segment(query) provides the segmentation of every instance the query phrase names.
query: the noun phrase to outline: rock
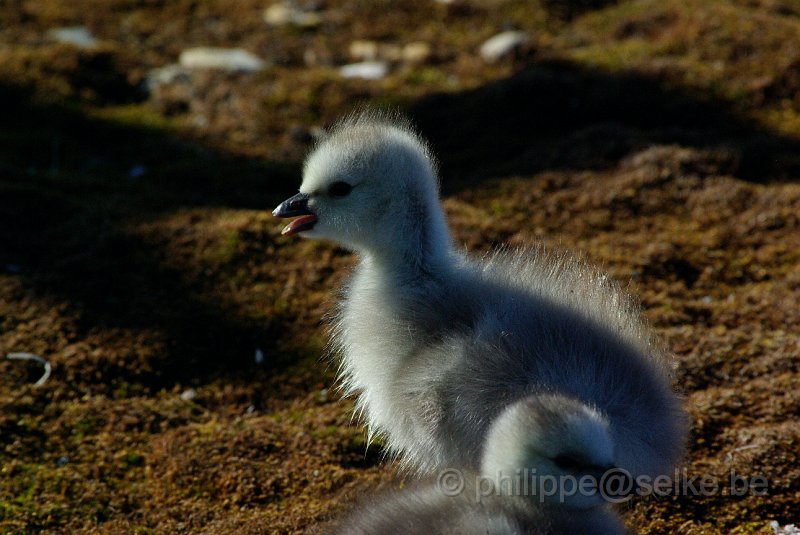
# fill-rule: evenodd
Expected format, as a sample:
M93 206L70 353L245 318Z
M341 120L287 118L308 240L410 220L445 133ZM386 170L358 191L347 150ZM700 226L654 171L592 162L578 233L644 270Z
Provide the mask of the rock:
M189 69L216 69L243 72L253 72L266 68L266 63L255 55L241 48L232 49L205 47L198 47L185 50L180 54L179 61L180 66Z
M182 114L189 110L195 90L191 71L177 64L173 64L150 70L147 74L143 85L151 100L158 110L166 116L172 116Z
M299 10L286 3L278 3L271 6L264 10L263 18L266 23L272 26L279 26L292 25L304 28L312 28L317 26L322 23L322 18L320 14L313 12Z
M386 76L388 72L389 68L387 63L382 61L364 61L366 62L355 63L342 66L339 70L340 75L345 78L358 78L372 80L377 80Z
M414 42L401 46L389 43L379 43L375 41L361 40L357 40L350 43L348 51L350 56L354 59L364 62L381 61L394 62L403 61L411 63L421 63L427 60L431 53L430 46L424 42Z
M274 4L264 10L263 18L266 23L273 26L281 26L291 24L294 11L291 7L281 3L282 4Z
M386 61L395 62L399 61L402 57L402 49L399 45L391 44L387 43L382 45L379 50L379 58Z
M365 61L372 61L377 59L379 47L378 43L374 41L357 40L350 43L349 48L349 55L355 59Z
M402 48L398 45L386 43L379 43L374 41L356 40L349 45L349 53L352 58L363 61L375 61L379 60L392 61L398 61L402 56Z
M265 358L263 351L260 349L256 349L254 359L255 363L260 365L264 362Z
M62 456L57 459L56 464L59 467L63 467L67 465L70 461L68 456Z
M63 43L71 44L81 48L91 48L97 45L98 41L85 26L76 26L74 27L68 27L53 29L47 32L48 36L58 42Z
M177 64L172 64L166 66L150 70L146 76L145 83L146 89L150 92L159 87L165 85L172 85L178 83L189 83L191 77L190 72L185 68Z
M196 399L198 394L197 395L197 391L193 388L190 388L181 393L180 398L185 401L192 401Z
M405 62L412 63L424 63L431 57L431 46L424 42L413 42L405 45L402 50L402 58Z
M487 62L492 63L510 55L518 50L524 44L528 41L528 36L525 32L517 31L505 31L494 36L483 43L480 48L480 55Z

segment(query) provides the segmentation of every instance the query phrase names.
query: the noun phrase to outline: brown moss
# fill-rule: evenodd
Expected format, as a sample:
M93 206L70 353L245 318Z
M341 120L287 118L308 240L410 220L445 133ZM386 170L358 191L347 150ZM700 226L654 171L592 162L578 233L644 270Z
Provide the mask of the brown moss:
M647 317L677 355L676 379L693 422L686 466L690 474L765 476L771 484L768 496L682 496L636 501L623 508L628 523L643 533L769 533L768 520L793 523L800 494L798 466L800 245L796 81L799 14L790 0L585 2L568 12L525 1L446 6L426 0L386 3L330 1L319 3L325 22L318 30L268 29L261 20L262 1L94 2L11 1L0 6L0 68L2 103L0 166L0 350L42 353L53 363L53 376L43 388L31 389L40 367L0 360L0 532L194 533L301 533L336 514L358 493L401 484L350 418L352 403L336 398L332 367L318 359L325 343L323 316L354 259L330 245L283 239L268 210L297 187L299 165L313 131L363 101L409 109L442 156L449 214L458 243L482 252L501 242L519 246L534 240L580 253L603 266L642 300ZM242 46L276 63L258 75L194 73L187 84L144 97L140 83L148 69L174 62L182 48L198 45ZM385 81L342 80L335 70L353 39L374 39L396 45L423 39L434 51L425 65L394 65ZM510 25L533 33L529 51L506 63L487 65L476 55L482 40ZM102 41L96 50L50 43L45 32L54 26L84 24Z

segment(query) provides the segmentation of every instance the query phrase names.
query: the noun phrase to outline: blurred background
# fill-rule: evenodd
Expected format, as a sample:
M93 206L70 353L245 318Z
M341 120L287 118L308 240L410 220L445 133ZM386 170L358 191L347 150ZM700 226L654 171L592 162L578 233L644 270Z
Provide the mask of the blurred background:
M42 387L32 387L43 370L36 362L0 360L0 531L4 533L303 533L329 518L362 493L403 483L382 458L381 441L367 446L364 430L350 423L351 404L335 391L334 366L322 359L326 337L323 319L354 258L327 244L282 238L270 209L298 188L302 159L324 126L360 105L398 109L413 119L440 158L444 201L458 244L473 251L537 242L582 255L607 270L641 299L646 316L676 355L676 381L694 421L686 466L689 474L764 476L771 482L768 496L680 496L625 503L626 522L640 533L774 533L770 523L797 523L800 486L800 8L797 0L296 0L4 0L0 5L0 353L31 352L49 359L54 373Z

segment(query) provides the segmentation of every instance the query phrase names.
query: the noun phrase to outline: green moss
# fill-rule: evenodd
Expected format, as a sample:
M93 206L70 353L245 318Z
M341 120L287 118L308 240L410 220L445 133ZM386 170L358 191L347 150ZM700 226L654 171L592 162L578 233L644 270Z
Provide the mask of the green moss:
M178 119L167 117L158 112L149 105L145 103L114 106L96 107L91 109L89 115L90 117L105 121L116 126L142 128L163 132L174 132L179 128L180 122Z
M424 67L411 71L405 78L405 82L413 85L432 86L436 86L445 84L448 78L444 72L435 67Z
M569 59L592 68L597 68L611 71L628 68L632 64L636 64L652 58L655 51L652 45L645 40L631 39L612 44L606 43L572 49L568 54Z
M205 252L204 257L204 262L218 267L231 262L239 250L242 243L240 232L238 229L230 229L225 232L212 243Z

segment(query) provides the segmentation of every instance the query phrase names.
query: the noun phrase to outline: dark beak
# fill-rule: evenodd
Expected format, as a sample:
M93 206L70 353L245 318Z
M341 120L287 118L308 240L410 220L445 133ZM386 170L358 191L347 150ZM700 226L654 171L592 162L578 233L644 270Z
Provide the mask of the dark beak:
M272 215L276 217L284 218L308 215L314 215L308 208L307 203L308 205L309 196L303 193L299 193L279 204L273 211Z
M272 213L275 217L287 218L290 217L297 217L283 229L282 234L286 235L290 235L309 230L313 228L317 221L317 216L308 208L309 194L299 193L280 204Z
M634 495L639 487L638 483L627 470L614 466L604 467L604 470L597 481L600 486L599 490L606 500L618 502L624 498L629 498ZM609 479L605 479L603 475L608 475Z

